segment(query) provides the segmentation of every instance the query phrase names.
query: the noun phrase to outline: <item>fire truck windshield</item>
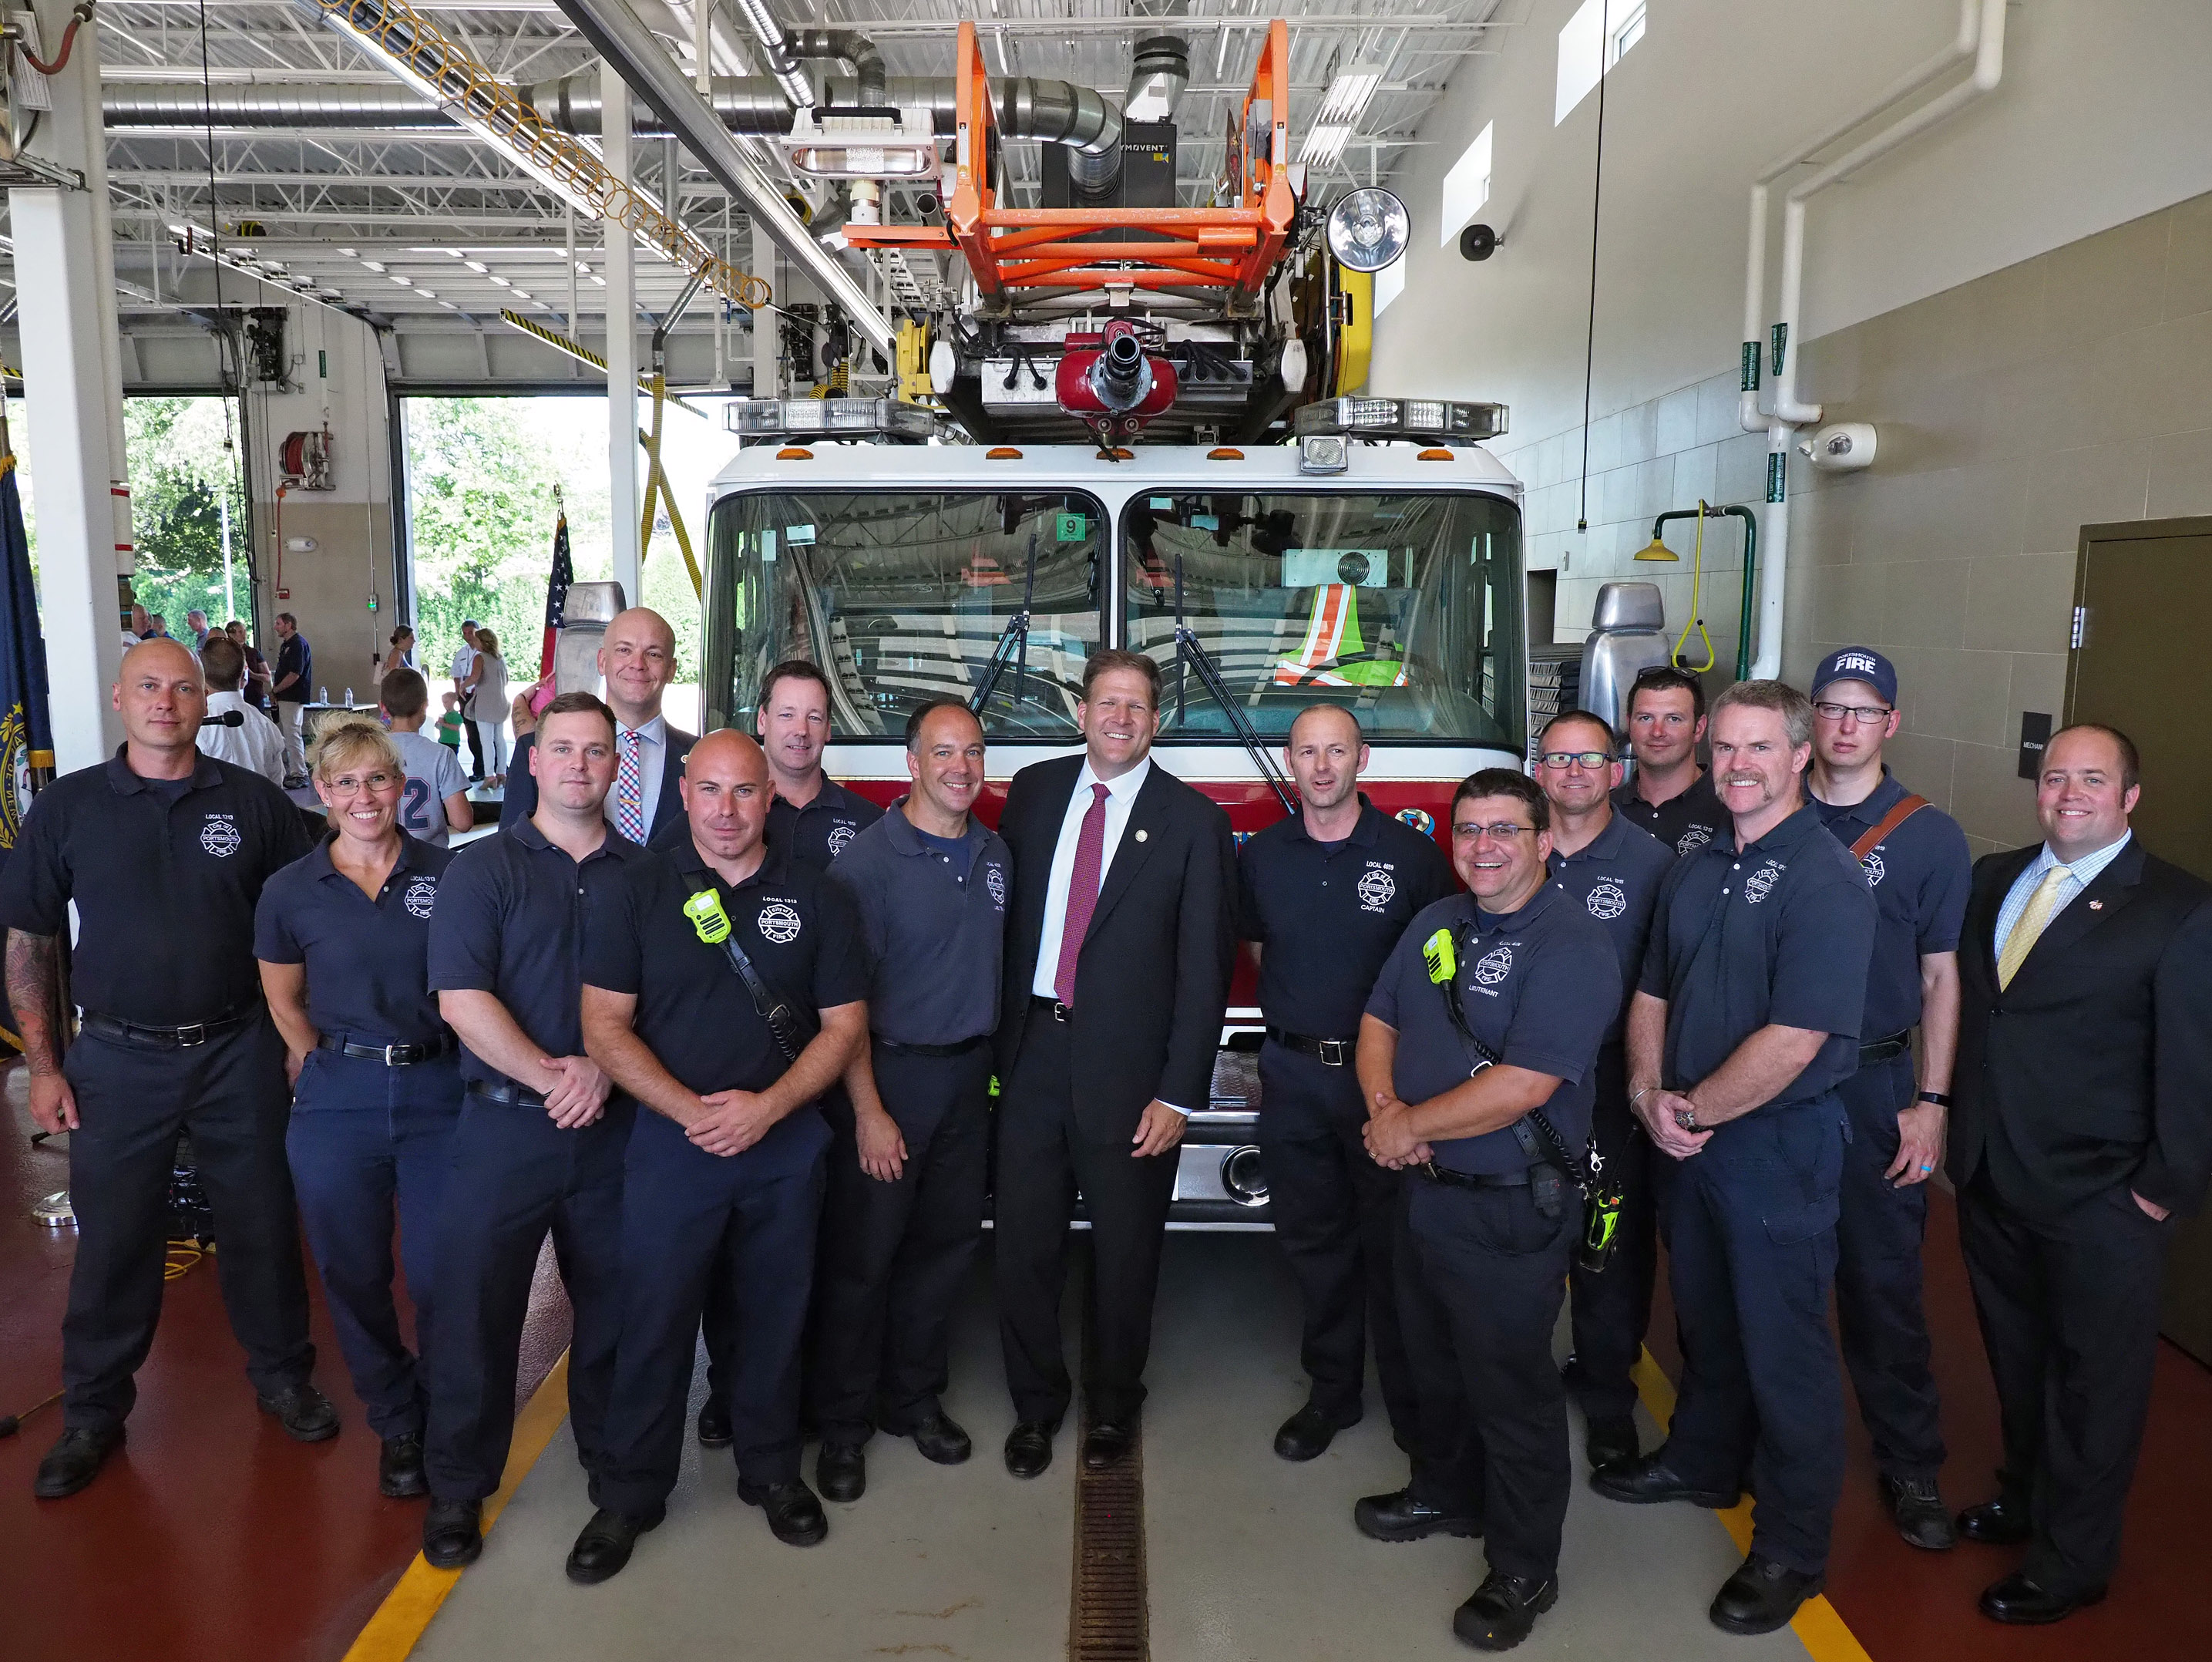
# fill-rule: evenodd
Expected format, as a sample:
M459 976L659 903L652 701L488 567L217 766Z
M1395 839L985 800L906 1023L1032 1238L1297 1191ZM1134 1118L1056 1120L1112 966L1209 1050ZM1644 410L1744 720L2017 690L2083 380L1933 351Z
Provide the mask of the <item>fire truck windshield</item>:
M901 738L909 712L937 698L969 699L1002 658L982 716L991 738L1066 740L1077 735L1073 713L1084 660L1098 641L1097 557L1106 537L1103 504L1081 491L1026 493L781 490L733 494L715 505L710 520L704 661L708 723L751 726L762 676L778 661L799 656L825 667L833 683L832 730L836 739Z
M1123 514L1128 643L1155 656L1167 673L1162 740L1232 739L1230 718L1186 663L1178 672L1176 629L1187 624L1214 660L1230 692L1262 739L1283 740L1296 713L1315 701L1339 702L1356 712L1370 739L1522 748L1525 710L1518 512L1508 499L1480 493L1324 491L1273 494L1139 495Z

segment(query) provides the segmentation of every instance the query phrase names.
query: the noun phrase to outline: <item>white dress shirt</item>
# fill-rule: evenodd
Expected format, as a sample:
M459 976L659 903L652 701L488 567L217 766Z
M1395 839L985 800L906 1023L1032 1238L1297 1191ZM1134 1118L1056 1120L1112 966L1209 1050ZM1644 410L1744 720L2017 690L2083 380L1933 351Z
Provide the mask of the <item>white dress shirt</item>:
M251 770L282 786L286 776L284 737L271 719L246 703L238 691L210 691L208 694L208 715L216 717L235 710L243 715L241 726L203 726L198 736L198 747L204 755Z
M641 811L647 838L653 833L667 756L667 728L664 718L658 715L633 730L617 721L616 753L617 784L625 735L635 730L640 739L639 755ZM610 788L603 807L604 819L610 826L618 825L618 804L616 788Z

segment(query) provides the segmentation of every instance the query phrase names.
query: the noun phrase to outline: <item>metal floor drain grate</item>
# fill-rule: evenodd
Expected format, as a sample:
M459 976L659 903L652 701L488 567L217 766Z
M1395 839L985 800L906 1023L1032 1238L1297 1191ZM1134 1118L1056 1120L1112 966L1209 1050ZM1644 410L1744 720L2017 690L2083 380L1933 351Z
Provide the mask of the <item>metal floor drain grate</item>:
M1127 1456L1115 1466L1099 1472L1078 1465L1069 1662L1146 1662L1149 1653L1142 1471L1141 1428Z

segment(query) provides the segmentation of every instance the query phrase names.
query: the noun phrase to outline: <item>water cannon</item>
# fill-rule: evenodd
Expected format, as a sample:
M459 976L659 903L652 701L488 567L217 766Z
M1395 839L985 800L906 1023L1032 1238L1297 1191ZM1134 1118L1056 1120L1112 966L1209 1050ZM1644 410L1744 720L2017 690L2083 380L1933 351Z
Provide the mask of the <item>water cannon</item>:
M1057 368L1055 392L1060 411L1084 422L1107 455L1174 404L1178 388L1176 372L1168 357L1151 346L1164 344L1164 336L1148 344L1145 329L1133 320L1116 319L1097 334L1069 333Z

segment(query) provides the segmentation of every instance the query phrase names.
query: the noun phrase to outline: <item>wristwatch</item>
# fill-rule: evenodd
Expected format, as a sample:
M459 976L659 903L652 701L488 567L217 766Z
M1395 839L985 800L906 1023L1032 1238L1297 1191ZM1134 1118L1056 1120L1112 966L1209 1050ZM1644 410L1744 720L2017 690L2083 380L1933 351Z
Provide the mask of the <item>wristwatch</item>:
M1917 1093L1917 1100L1948 1109L1952 1104L1952 1097L1947 1093L1922 1090Z

